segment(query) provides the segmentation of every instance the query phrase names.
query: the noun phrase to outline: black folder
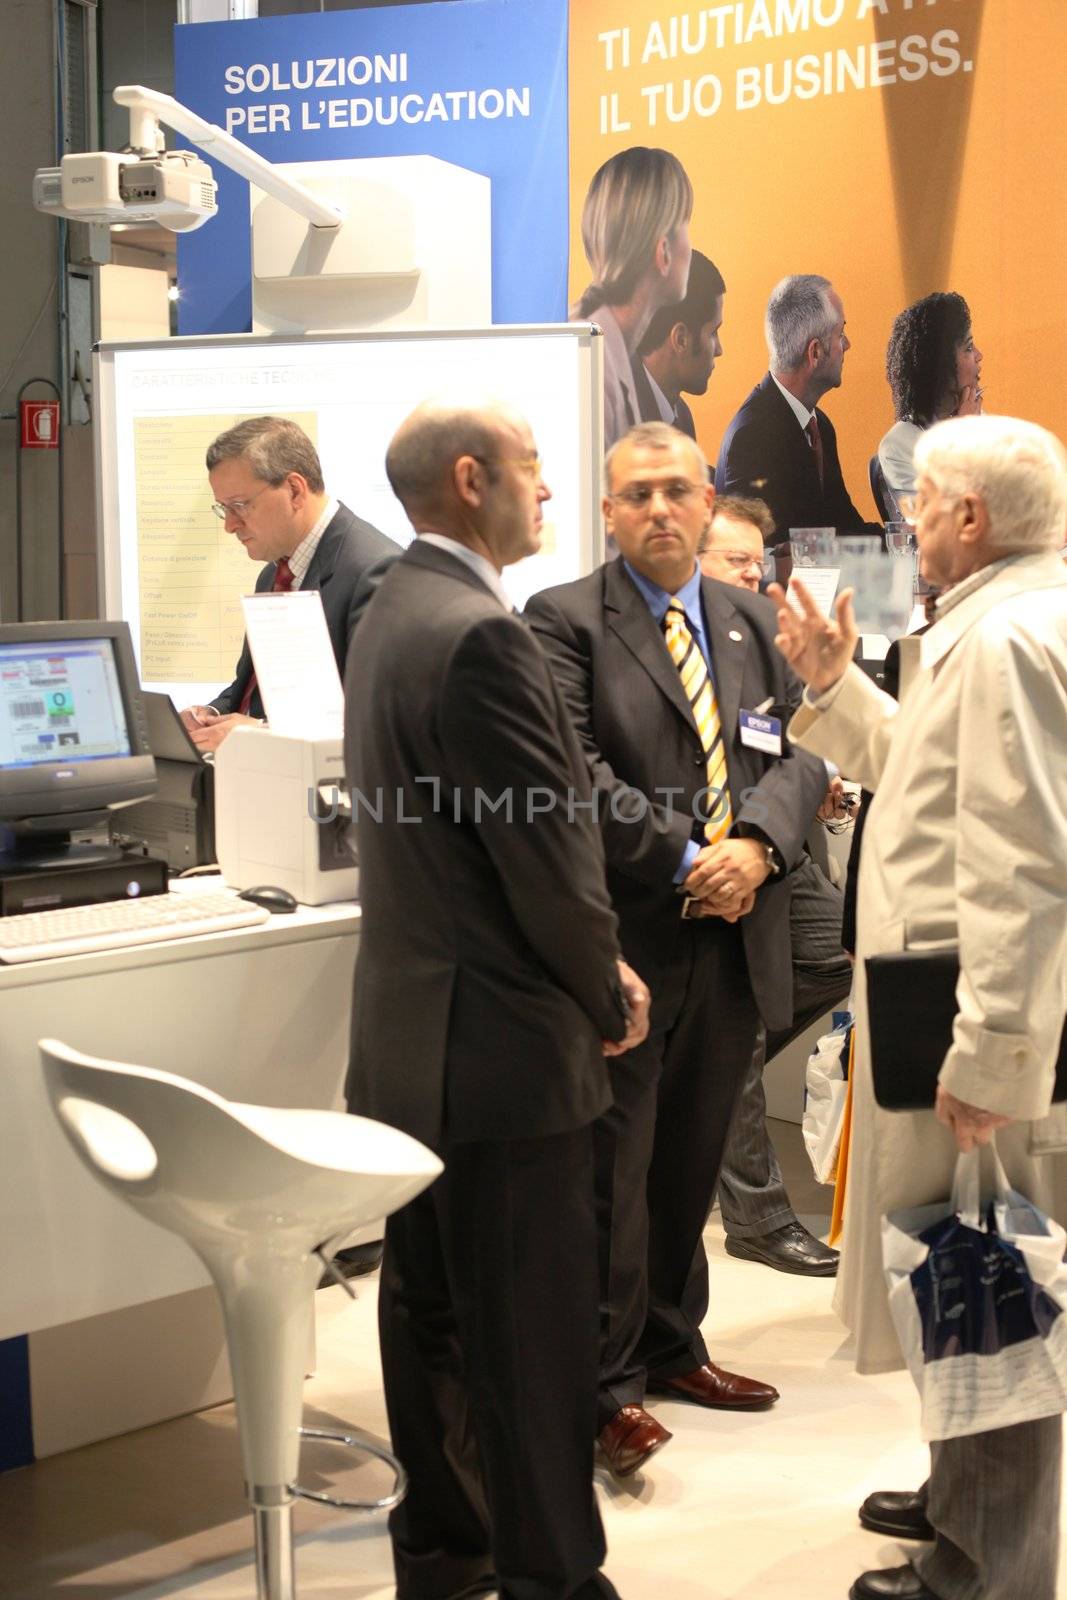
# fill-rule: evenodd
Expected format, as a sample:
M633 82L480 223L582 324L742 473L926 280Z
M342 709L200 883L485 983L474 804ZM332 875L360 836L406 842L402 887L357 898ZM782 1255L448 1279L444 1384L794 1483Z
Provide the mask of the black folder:
M865 963L873 1086L878 1105L889 1111L914 1111L934 1107L938 1077L952 1042L954 1020L957 1013L956 991L959 975L958 948L950 947L941 950L892 952L868 957ZM1067 1026L1060 1040L1053 1101L1067 1101Z

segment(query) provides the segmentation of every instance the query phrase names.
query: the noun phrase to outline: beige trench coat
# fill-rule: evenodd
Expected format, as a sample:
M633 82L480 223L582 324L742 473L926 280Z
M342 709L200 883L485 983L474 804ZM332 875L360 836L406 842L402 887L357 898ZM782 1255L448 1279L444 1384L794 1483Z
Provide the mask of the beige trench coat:
M954 1140L931 1113L886 1113L875 1105L871 1083L863 960L872 953L960 944L961 970L955 1036L939 1080L960 1099L1019 1119L998 1134L997 1144L1012 1182L1049 1213L1067 1222L1067 1154L1067 1123L1067 1106L1050 1107L1053 1067L1067 1005L1067 569L1055 553L1010 557L960 585L961 594L923 637L901 641L901 705L884 695L854 666L815 706L803 705L790 724L790 738L875 792L863 842L859 884L854 1109L842 1257L833 1305L856 1338L856 1365L861 1372L883 1371L904 1365L889 1315L881 1257L880 1226L883 1213L948 1197L956 1158Z

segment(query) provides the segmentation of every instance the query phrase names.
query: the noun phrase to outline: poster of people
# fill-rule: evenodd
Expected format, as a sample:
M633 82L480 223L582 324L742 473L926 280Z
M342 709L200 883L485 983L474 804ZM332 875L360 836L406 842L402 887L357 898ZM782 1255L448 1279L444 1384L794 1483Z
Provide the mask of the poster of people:
M719 472L718 492L756 492L795 509L800 472L818 477L823 498L802 500L804 525L856 526L887 519L868 482L872 457L879 458L888 487L906 494L911 448L918 431L940 417L984 408L1029 416L1062 435L1067 429L1061 289L1067 267L1067 213L1058 192L1067 153L1067 127L1055 109L1067 18L1060 0L757 0L689 8L652 0L584 0L570 12L571 316L591 317L604 327L606 444L634 420L663 418L694 434ZM779 435L786 423L809 461L782 465ZM817 407L819 440L804 441L801 431Z

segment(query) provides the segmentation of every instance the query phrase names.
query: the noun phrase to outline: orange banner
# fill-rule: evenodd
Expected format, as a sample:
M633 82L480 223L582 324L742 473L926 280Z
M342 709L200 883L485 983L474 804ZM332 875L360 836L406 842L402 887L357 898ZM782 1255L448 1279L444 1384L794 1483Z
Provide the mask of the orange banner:
M711 258L726 280L724 346L706 394L690 399L699 440L713 463L727 422L768 367L762 320L770 289L786 273L823 273L842 294L851 346L840 386L822 402L836 425L846 484L862 514L873 517L866 463L894 418L885 372L885 346L896 312L934 290L956 290L969 302L982 365L985 410L1018 413L1067 436L1067 320L1063 311L1067 274L1067 120L1062 111L1062 80L1067 57L1067 0L747 0L687 8L681 0L572 0L570 32L571 206L570 289L574 301L591 280L579 224L591 177L609 156L634 145L660 146L679 157L694 185L691 243Z

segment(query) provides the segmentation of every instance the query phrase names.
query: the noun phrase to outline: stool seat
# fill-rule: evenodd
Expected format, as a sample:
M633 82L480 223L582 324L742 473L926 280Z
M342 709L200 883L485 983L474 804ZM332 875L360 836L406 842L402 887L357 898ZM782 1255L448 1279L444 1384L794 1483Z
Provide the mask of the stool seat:
M367 1119L324 1110L276 1108L232 1102L190 1080L150 1068L94 1058L48 1038L38 1042L48 1093L59 1122L76 1153L102 1184L153 1221L184 1239L206 1265L221 1299L233 1378L246 1488L256 1521L258 1591L262 1600L290 1600L293 1590L290 1517L298 1461L303 1382L320 1260L358 1226L389 1215L422 1191L442 1170L440 1159L408 1134Z

